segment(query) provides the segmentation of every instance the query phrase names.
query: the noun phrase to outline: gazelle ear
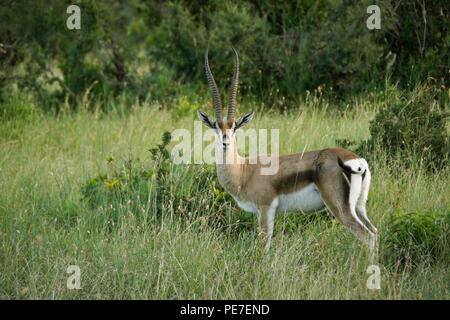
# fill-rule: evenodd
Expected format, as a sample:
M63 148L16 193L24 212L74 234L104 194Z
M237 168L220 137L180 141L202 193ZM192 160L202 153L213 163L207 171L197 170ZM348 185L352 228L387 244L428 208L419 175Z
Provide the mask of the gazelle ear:
M205 113L199 109L197 111L199 119L208 127L212 129L215 129L215 122Z
M235 130L236 130L250 122L253 118L254 114L254 111L251 111L245 114L236 121L235 126Z

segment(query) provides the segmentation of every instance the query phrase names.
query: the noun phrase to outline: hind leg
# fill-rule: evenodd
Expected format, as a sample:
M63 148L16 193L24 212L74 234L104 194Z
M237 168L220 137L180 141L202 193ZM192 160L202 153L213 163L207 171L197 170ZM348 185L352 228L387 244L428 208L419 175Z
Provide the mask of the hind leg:
M376 228L370 221L367 216L366 205L367 200L369 191L371 178L370 172L367 168L366 174L362 183L362 187L360 195L356 203L356 212L358 216L361 220L366 226L375 236L374 241L374 248L372 258L373 260L377 256L378 252L378 233Z
M325 203L335 217L352 233L362 242L368 246L372 257L374 252L376 239L375 234L366 227L356 214L356 200L355 195L359 195L361 184L360 175L352 175L351 180L351 188L342 174L340 170L331 178L329 173L325 174L321 177L319 173L318 188Z
M347 204L341 201L332 199L333 200L324 200L330 210L337 219L344 224L345 227L352 233L362 242L368 246L372 255L376 246L376 235L365 226L357 216L354 207L353 209Z
M363 181L362 182L362 187L361 192L358 199L356 203L356 212L361 220L375 235L377 234L377 230L373 224L370 221L367 216L366 207L366 202L367 202L370 185L371 179L370 171L368 170L367 170Z

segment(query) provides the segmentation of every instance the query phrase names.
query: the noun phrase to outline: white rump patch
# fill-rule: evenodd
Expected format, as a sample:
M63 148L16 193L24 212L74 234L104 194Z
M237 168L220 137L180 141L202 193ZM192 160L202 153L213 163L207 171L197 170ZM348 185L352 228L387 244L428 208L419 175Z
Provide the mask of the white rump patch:
M363 174L367 169L368 171L368 165L366 160L362 158L359 158L355 159L349 160L345 162L344 161L344 165L351 168L351 170L355 173Z

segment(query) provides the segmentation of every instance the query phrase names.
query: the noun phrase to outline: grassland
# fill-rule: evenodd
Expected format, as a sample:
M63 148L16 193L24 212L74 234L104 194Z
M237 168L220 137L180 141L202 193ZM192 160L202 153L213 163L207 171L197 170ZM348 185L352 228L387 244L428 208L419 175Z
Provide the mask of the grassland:
M112 155L117 159L138 157L150 165L152 161L148 149L160 141L163 132L181 128L193 129L194 111L180 117L170 110L143 103L137 104L127 111L120 109L107 113L83 111L53 115L34 115L25 119L12 119L0 123L0 298L7 299L298 299L449 299L450 277L448 255L433 264L424 261L413 268L380 258L381 290L370 290L366 287L368 262L367 253L351 234L327 212L319 214L316 219L290 214L277 216L272 247L268 254L263 253L256 234L256 219L245 215L231 202L226 203L221 214L247 217L254 227L235 233L232 229L214 228L202 222L202 210L208 215L213 214L206 205L195 218L182 220L180 211L169 203L160 213L150 204L139 213L123 207L117 221L104 219L105 207L90 207L80 196L80 186L99 172L107 170L105 158ZM298 110L281 113L255 108L258 112L249 128L280 128L280 154L337 145L334 140L344 138L358 141L368 137L369 122L375 115L374 107L362 102L343 112L336 112L329 106L301 105ZM428 174L418 166L395 174L381 162L371 164L373 179L368 206L369 216L380 232L381 239L387 227L389 214L395 210L448 210L450 206L448 171L435 176ZM81 290L69 290L66 286L68 265L79 265L81 272ZM206 195L193 192L198 199ZM382 243L379 251L382 258L384 249ZM202 110L212 110L209 104Z

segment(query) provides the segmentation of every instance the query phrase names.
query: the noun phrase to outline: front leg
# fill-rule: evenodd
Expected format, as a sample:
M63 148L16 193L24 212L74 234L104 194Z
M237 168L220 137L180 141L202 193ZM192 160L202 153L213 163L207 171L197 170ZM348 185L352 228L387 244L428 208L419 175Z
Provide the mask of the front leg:
M273 232L274 221L276 210L278 206L278 199L275 199L269 206L263 205L259 207L259 227L260 231L259 234L266 242L265 249L266 253L270 248L271 240Z

